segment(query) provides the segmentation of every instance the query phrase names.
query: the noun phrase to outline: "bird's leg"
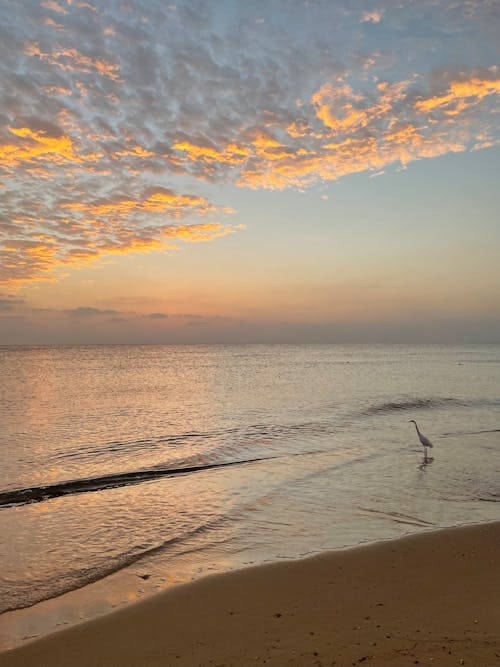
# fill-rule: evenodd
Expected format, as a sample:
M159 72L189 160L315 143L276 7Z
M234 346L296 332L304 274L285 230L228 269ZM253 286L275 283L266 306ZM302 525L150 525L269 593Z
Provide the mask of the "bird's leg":
M424 446L424 461L427 461L427 448L428 447Z

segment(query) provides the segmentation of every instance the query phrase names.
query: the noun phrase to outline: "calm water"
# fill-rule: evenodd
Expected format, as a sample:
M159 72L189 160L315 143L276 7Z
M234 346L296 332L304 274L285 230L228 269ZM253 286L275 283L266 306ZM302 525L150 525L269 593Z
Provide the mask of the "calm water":
M39 602L79 589L68 598L81 616L96 614L124 601L209 572L282 558L288 558L437 527L500 518L500 346L119 346L0 348L0 444L1 448L0 515L0 603L3 611L32 607L21 612L4 613L4 645L20 640L22 622L36 617ZM433 460L426 466L411 419L416 419L422 431L434 442Z

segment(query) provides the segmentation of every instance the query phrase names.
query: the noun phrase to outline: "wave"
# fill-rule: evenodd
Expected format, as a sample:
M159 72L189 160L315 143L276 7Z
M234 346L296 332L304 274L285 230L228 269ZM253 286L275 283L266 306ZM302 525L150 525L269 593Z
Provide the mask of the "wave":
M461 399L453 397L418 397L416 398L400 399L396 401L390 401L371 405L359 413L358 416L369 416L400 411L417 410L428 410L442 408L451 408L455 407L466 408L493 407L500 407L500 399L481 398L465 399Z
M415 516L393 511L386 511L368 507L360 506L356 507L363 512L380 515L381 516L397 523L411 525L421 527L432 527L436 525L434 522L430 522Z
M291 444L290 439L318 438L333 433L335 426L331 421L307 421L289 424L256 423L243 426L201 431L189 431L131 440L105 442L100 445L82 445L47 455L43 463L47 468L54 463L69 461L75 466L87 461L93 465L102 460L107 466L112 459L115 466L119 456L136 456L142 452L146 453L148 457L157 453L165 460L155 467L197 466L219 462L225 460L255 455L255 450L258 446L260 456L270 456L283 453L283 443L289 448ZM190 451L186 451L187 444Z
M478 500L480 500L486 502L500 502L500 492L486 492L484 493L476 496Z
M372 405L361 412L361 416L369 416L381 413L388 413L398 411L421 409L431 409L445 407L463 407L467 404L465 401L451 397L430 397L428 398L417 398L386 402Z
M447 432L442 434L442 436L455 436L474 435L478 435L483 434L500 432L500 428L495 429L490 429L475 431L461 431Z
M96 457L108 456L111 453L136 453L142 450L150 451L156 449L160 449L166 446L174 447L196 439L204 441L230 434L237 429L226 429L224 430L216 430L204 432L186 432L177 434L160 436L155 438L145 438L137 440L121 441L113 441L97 446L79 446L78 448L60 452L55 455L53 459L62 460L71 459L75 458L79 460L90 460L95 461Z
M28 587L25 581L20 582L19 590L14 590L15 594L3 603L0 603L0 615L6 612L30 607L42 601L52 599L70 591L76 590L109 576L155 554L167 551L194 538L205 534L209 535L212 531L229 520L226 516L222 515L186 530L178 535L148 546L122 554L110 560L105 558L101 563L94 563L91 567L72 572L69 576L46 580L31 580ZM186 549L187 553L193 549Z
M82 493L92 492L135 484L160 478L199 472L211 469L247 464L277 458L273 456L249 459L175 468L156 468L148 470L135 471L105 475L105 476L65 481L55 484L5 491L0 491L0 506L14 506L43 501L57 497Z

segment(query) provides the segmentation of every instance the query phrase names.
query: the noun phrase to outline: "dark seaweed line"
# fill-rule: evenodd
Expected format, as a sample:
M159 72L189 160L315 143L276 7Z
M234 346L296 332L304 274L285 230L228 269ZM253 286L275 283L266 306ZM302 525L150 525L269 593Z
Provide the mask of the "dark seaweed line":
M159 469L112 474L104 476L63 482L49 485L0 492L0 506L12 506L40 502L61 496L92 492L135 484L160 478L199 472L211 469L247 464L277 458L276 456L271 456L244 460L177 468Z

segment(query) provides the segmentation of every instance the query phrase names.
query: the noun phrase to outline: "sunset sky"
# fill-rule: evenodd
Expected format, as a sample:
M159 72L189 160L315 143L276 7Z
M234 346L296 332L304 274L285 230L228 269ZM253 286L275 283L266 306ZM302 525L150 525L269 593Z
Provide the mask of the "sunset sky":
M496 0L248 0L0 0L0 343L285 342L500 342L500 2Z

